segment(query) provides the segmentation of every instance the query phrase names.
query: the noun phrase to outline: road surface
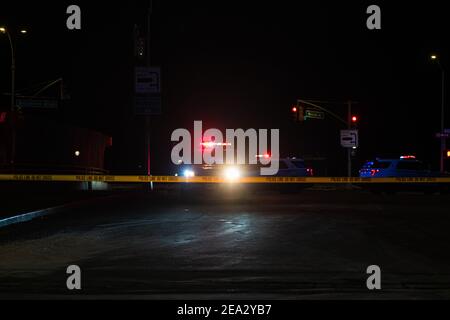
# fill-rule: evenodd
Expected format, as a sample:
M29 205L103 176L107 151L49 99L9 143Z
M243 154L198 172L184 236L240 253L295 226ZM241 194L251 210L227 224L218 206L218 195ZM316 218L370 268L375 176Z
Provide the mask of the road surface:
M360 191L319 190L290 193L262 190L249 193L215 190L207 190L158 192L154 194L127 193L62 211L57 214L34 221L0 229L0 298L82 298L207 299L214 298L275 299L342 299L350 298L375 299L450 298L450 196L406 194L382 196ZM366 268L371 265L379 265L382 272L382 290L374 292L366 288ZM81 269L82 290L74 292L66 289L66 267L77 264Z

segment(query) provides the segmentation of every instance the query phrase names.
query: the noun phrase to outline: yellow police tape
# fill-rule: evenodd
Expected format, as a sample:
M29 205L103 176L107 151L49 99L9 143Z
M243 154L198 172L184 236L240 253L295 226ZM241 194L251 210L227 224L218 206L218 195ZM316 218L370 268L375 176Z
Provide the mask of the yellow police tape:
M418 183L423 184L436 183L440 184L445 183L450 183L450 177L406 177L386 178L328 177L244 177L234 180L230 180L223 177L213 176L180 177L176 176L144 176L110 175L62 175L40 174L0 174L0 181L42 181L65 182L88 182L92 181L114 183L147 183L151 182L160 183L211 183L215 184L226 183L261 184L267 183L272 184L289 184L293 183L302 184L345 184L349 183L368 184L376 184L385 183L389 184L400 183Z

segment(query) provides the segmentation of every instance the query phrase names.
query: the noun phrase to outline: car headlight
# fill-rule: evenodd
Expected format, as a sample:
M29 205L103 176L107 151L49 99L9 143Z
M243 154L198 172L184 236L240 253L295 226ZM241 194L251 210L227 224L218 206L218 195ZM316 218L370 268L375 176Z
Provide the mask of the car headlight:
M183 171L185 172L183 173L184 177L188 178L193 177L195 176L195 172L191 170L187 169Z
M224 174L225 178L230 181L235 181L241 178L241 173L239 169L234 167L229 167L231 168L226 168Z

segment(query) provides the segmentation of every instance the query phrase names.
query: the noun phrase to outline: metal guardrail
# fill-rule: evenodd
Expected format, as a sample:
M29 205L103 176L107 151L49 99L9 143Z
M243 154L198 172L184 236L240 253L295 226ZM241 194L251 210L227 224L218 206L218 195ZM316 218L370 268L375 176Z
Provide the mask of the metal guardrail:
M21 181L30 182L37 181L60 182L87 182L92 181L114 183L147 183L151 182L158 183L194 183L198 184L205 183L215 184L228 183L255 184L347 184L351 183L356 184L443 184L450 183L450 177L407 177L385 178L368 178L326 177L246 177L230 180L224 177L212 176L180 177L174 176L145 176L115 175L66 175L44 174L0 174L0 181Z

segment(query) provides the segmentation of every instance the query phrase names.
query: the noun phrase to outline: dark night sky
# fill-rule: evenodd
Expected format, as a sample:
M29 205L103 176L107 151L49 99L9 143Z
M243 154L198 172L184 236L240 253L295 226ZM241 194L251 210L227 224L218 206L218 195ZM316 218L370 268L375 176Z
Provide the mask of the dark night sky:
M438 141L433 136L439 130L440 100L440 70L430 62L428 56L431 51L440 52L443 65L447 64L449 20L443 2L396 1L396 5L375 1L382 9L382 31L369 31L366 27L366 8L373 2L313 1L248 1L245 5L240 1L156 1L152 24L152 63L162 67L163 83L163 114L152 118L153 156L156 168L161 170L170 158L170 133L178 127L191 128L194 120L203 120L206 127L229 128L281 128L282 152L287 155L297 154L302 143L309 149L305 152L323 154L331 158L341 157L342 151L338 144L338 125L332 121L309 122L303 130L291 122L290 107L299 98L359 101L356 112L360 115L361 145L358 157L359 161L375 156L415 153L436 166L438 153ZM143 120L132 115L133 24L144 25L147 2L74 2L82 8L82 31L68 31L65 26L65 8L73 2L15 1L13 7L1 7L0 24L29 27L31 33L17 43L17 87L21 88L63 76L73 99L59 114L69 121L112 134L120 155L117 161L123 169L135 168L143 160ZM2 93L9 91L9 50L6 38L0 39L0 88ZM345 109L340 105L332 105L331 109L344 115ZM7 107L7 96L0 100Z

